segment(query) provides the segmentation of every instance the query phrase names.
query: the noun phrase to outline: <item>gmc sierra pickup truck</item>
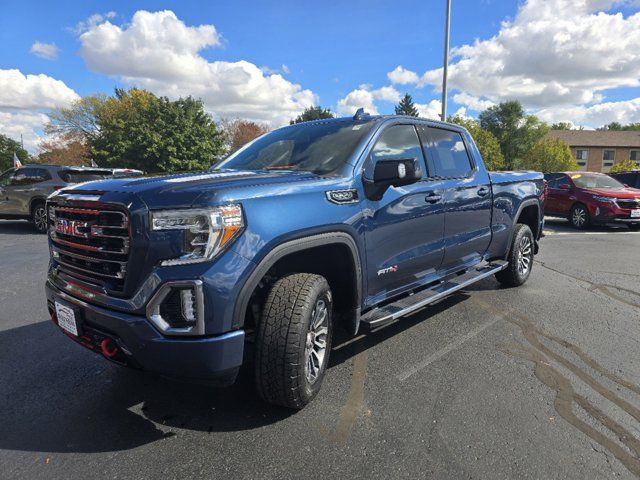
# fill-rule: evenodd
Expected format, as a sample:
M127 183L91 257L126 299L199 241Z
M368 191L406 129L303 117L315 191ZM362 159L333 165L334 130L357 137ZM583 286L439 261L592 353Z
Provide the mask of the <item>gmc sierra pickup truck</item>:
M378 329L493 274L504 285L519 286L529 278L542 229L543 175L535 172L489 173L468 131L456 125L403 116L370 116L359 111L354 117L307 122L277 129L247 144L207 172L150 178L101 180L59 190L47 200L51 261L45 290L52 319L67 336L116 363L175 377L225 384L234 382L246 352L250 353L258 393L265 401L299 410L318 393L329 361L334 327L345 327L353 336L361 329Z

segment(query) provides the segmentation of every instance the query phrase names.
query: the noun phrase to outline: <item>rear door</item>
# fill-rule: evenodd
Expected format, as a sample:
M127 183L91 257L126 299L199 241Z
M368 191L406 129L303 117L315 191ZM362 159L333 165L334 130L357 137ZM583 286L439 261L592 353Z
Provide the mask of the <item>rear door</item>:
M38 184L45 180L40 173L43 169L35 167L24 167L15 171L15 173L9 185L5 188L8 208L8 213L24 215L30 215L30 210L31 200L37 196L43 196L38 194Z
M545 204L545 212L552 213L558 215L565 216L569 215L573 201L573 197L574 195L572 182L566 174L559 174L548 184L548 195Z
M441 185L428 179L425 173L426 166L422 148L415 126L411 124L397 124L386 127L376 139L365 165L365 175L370 175L376 162L385 159L417 159L422 169L421 180L411 185L389 188L379 201L365 200L364 210L367 265L368 303L374 303L416 286L440 267L444 253L443 242L444 216Z
M9 200L7 189L11 183L14 173L14 168L3 173L0 177L0 214L6 214L10 213L10 209Z
M492 203L491 184L488 172L476 163L470 151L467 139L458 131L437 127L425 127L421 128L422 137L427 144L431 175L442 182L444 190L443 198L445 213L445 224L444 235L445 251L441 269L446 269L475 264L481 261L491 241L491 221Z

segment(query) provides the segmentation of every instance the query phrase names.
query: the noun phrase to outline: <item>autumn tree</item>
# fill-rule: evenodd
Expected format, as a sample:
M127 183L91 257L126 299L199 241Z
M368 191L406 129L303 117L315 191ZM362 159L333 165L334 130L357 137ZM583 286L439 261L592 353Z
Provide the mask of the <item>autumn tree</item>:
M580 169L571 152L569 145L564 141L558 138L546 137L535 143L523 156L518 165L519 168L547 172L573 171Z
M48 138L42 141L39 145L40 152L38 156L38 162L42 163L58 165L74 165L78 166L85 165L89 165L91 161L91 154L90 147L87 142L78 139L70 134L66 134L58 137Z
M495 136L489 131L481 128L478 120L465 118L459 115L448 118L448 121L462 126L468 130L475 142L486 166L490 170L505 170L505 163L499 143Z
M45 127L45 133L51 136L67 140L73 139L85 143L89 143L95 139L100 132L100 124L99 126L100 113L108 97L105 95L96 95L86 96L74 101L67 107L62 107L51 110L48 115L50 120Z
M405 115L409 116L418 117L419 115L418 111L413 102L411 95L406 93L395 108L395 115Z
M221 122L222 131L224 132L225 139L228 149L228 153L233 153L247 143L269 131L268 125L247 120L238 119L232 120L226 120L226 119Z
M294 119L290 121L291 125L298 123L315 120L323 119L334 118L335 116L329 108L324 108L319 106L307 107L300 115L299 115Z

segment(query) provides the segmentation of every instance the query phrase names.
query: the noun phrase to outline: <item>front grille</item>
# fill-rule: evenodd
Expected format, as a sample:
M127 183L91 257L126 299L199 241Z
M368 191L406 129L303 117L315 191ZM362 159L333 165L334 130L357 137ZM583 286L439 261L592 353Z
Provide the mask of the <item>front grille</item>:
M616 200L617 203L620 208L624 208L631 209L640 208L640 199L620 199L620 198Z
M98 208L49 205L49 233L52 243L52 254L61 271L68 275L103 287L110 292L123 292L130 247L130 224L128 214L122 211Z

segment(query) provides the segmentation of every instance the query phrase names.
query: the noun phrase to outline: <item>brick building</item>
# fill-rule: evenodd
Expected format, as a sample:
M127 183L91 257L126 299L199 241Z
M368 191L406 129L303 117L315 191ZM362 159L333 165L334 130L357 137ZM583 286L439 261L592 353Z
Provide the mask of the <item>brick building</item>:
M563 139L568 144L581 170L601 172L608 172L615 163L630 159L634 161L640 166L640 131L600 131L578 130L552 130L547 136Z

